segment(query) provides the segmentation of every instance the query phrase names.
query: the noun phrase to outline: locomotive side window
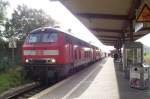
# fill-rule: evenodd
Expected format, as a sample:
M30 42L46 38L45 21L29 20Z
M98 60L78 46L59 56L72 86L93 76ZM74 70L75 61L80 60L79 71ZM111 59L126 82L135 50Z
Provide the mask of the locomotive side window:
M77 51L75 49L75 55L74 53L75 59L76 61L77 57Z
M79 50L79 59L81 59L81 50Z

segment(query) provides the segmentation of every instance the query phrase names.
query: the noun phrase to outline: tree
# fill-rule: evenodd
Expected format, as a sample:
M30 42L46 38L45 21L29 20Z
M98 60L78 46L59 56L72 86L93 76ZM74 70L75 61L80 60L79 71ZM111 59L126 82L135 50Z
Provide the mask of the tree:
M6 9L9 4L7 1L0 0L0 25L3 25L4 23L6 11Z
M5 42L3 38L2 37L3 30L2 29L4 26L6 18L6 12L7 6L10 4L6 1L0 0L0 48L4 48Z
M17 35L20 39L23 39L25 37L25 33L26 33L34 29L45 26L53 26L55 23L55 21L48 15L42 10L40 8L39 10L37 9L29 8L25 5L19 5L14 11L12 15L12 19L8 22L5 25L6 30L4 35L8 38L9 37L13 35Z
M4 24L6 17L5 18L6 13L6 9L9 4L7 1L0 0L0 37L2 33L2 28L4 25ZM0 39L2 39L1 36Z
M16 34L16 30L14 26L13 26L9 20L7 20L5 24L5 30L2 35L4 36L2 37L9 38Z

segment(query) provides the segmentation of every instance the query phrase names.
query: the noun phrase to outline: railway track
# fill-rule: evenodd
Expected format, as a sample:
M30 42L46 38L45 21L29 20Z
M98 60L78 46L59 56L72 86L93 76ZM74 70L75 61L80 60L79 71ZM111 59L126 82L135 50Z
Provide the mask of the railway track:
M20 86L16 88L10 89L12 90L7 91L4 93L0 95L0 99L26 99L34 95L47 88L51 86L52 86L58 82L62 81L63 80L72 75L73 75L78 72L82 70L83 69L85 69L85 67L81 67L83 68L79 68L70 73L69 74L69 75L63 78L55 80L53 79L52 78L51 82L42 84L38 82L34 82L21 86Z
M54 85L55 84L60 81L66 78L61 78L63 79L55 80L53 79L47 83L34 82L23 85L16 88L14 88L5 92L4 93L0 95L0 99L26 99L34 95L47 88Z
M16 88L10 89L12 90L7 91L4 93L0 95L0 99L26 99L31 96L45 89L47 87L45 86L44 86L37 82L33 82L22 86L20 86Z

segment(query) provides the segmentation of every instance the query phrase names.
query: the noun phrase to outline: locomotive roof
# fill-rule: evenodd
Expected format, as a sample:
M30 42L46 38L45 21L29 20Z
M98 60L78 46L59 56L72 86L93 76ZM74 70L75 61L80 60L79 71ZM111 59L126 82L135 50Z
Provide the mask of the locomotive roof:
M78 38L72 35L69 35L71 34L67 32L62 29L58 28L46 27L42 27L35 29L30 32L31 33L33 33L38 32L44 30L42 31L47 30L55 31L62 32L77 39L78 40L83 42L89 45L90 46L97 48L99 48L95 46L90 44L91 43L89 43Z
M35 29L30 32L31 33L37 32L43 30L51 30L64 32L64 31L57 28L47 27L41 27L36 29Z

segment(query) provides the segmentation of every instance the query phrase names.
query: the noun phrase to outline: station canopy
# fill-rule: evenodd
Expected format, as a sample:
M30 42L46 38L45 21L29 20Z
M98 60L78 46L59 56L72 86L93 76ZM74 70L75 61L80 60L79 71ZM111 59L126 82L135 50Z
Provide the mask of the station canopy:
M135 15L135 9L136 9L140 6L141 0L58 0L65 6L88 28L103 44L113 46L117 43L115 42L122 39L122 35L124 34L125 40L129 40L130 34L128 30L129 27L131 23L131 21ZM136 33L133 33L133 40L136 40L147 33L147 32L140 31Z

